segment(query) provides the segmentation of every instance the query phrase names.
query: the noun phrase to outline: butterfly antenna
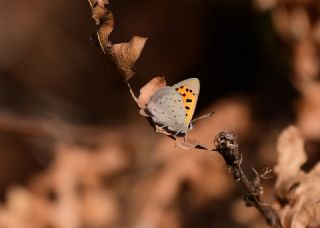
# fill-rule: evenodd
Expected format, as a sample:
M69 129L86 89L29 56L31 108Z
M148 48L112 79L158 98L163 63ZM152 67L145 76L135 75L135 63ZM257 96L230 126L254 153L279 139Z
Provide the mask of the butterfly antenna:
M196 118L191 121L191 124L202 119L208 118L213 116L214 112L210 112L212 113L209 113L205 115L199 116L201 117Z

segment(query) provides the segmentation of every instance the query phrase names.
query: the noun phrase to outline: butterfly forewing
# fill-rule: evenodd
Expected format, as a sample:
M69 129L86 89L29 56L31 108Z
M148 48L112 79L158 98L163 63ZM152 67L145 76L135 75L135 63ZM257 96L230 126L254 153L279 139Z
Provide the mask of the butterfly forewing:
M192 119L196 106L200 90L200 84L199 79L195 78L191 78L182 81L178 83L173 86L175 90L179 93L182 98L183 104L186 114L184 121L187 126L188 126Z

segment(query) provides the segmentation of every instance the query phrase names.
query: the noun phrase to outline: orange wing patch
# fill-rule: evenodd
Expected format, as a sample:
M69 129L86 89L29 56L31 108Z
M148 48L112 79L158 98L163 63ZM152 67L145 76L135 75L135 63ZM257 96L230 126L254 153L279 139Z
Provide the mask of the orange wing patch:
M185 110L186 112L185 123L189 124L191 122L195 108L196 104L196 98L197 94L191 89L185 86L179 86L181 87L177 87L176 90L181 95L184 105Z

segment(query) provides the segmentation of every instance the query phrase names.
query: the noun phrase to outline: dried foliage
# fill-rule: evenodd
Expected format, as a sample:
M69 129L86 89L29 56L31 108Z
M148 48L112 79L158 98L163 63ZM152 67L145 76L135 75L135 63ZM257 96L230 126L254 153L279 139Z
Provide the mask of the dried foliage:
M301 98L298 102L298 125L307 136L309 138L318 138L320 134L320 118L318 118L320 114L320 101L319 97L320 91L320 85L319 81L320 73L319 67L320 39L320 2L310 0L300 1L284 0L286 1L272 0L256 0L255 3L260 10L270 10L272 22L276 31L283 40L288 46L292 55L292 68L293 76L291 79L293 84L301 94Z
M140 114L144 116L148 116L145 112L146 105L148 102L150 97L159 89L165 86L166 86L166 82L164 78L165 77L156 77L152 79L146 84L140 90L139 98L137 98L132 94L133 97L140 109ZM131 88L130 91L132 92Z
M82 227L94 228L103 227L167 227L171 228L186 227L285 227L319 227L319 179L318 146L305 151L304 143L316 142L320 138L319 107L320 94L318 61L319 55L319 5L317 1L309 0L301 1L255 0L256 6L263 10L269 10L274 29L288 48L293 61L290 82L300 94L299 98L290 102L295 103L294 110L297 120L289 119L298 126L290 126L278 137L280 129L289 121L258 118L255 113L260 108L252 105L252 97L242 94L231 94L225 91L226 96L210 98L215 103L207 107L207 112L216 111L214 117L197 123L186 140L179 138L174 141L153 133L144 121L138 122L137 113L130 112L125 108L120 111L129 121L116 125L101 127L70 123L51 110L54 114L39 117L31 106L33 115L20 115L0 109L0 130L1 160L0 184L5 194L0 205L0 227L12 228L45 227L63 228ZM111 67L115 68L128 86L132 96L139 108L141 116L149 117L144 111L150 97L160 88L167 85L164 77L154 77L140 89L137 97L133 92L131 79L135 73L135 65L145 45L146 38L135 36L127 43L111 43L110 36L114 28L114 17L106 0L89 0L97 30L99 45ZM0 55L0 67L13 60L13 54L24 49L23 37L33 38L43 34L43 28L48 27L66 40L71 34L67 28L59 30L51 14L58 1L26 3L20 1L21 13L33 12L29 22L24 15L18 20L34 25L22 31L28 36L13 34L12 39L17 47L3 48L14 51ZM136 19L142 18L138 23L149 19L148 15L159 11L161 16L165 14L158 6L178 3L161 1L149 3L144 1L144 13L135 14ZM123 93L119 90L114 103L105 102L106 97L99 95L108 112L132 105L132 100L124 102L120 97ZM83 58L82 65L87 65L92 56L80 51L72 39L64 48L73 49L75 56ZM114 81L103 84L102 78L89 78L99 83L104 90L108 90L107 97L113 98ZM201 27L203 23L195 24L196 13L188 18L188 33L191 37L198 33L192 27ZM33 159L42 165L42 169L32 175L24 166ZM77 75L79 71L69 70L76 67L65 60L74 58L67 55L59 60L67 65L62 71ZM4 6L2 11L5 23L12 23L15 12ZM48 33L44 41L47 53L56 53L57 47L48 46L52 33ZM20 184L14 178L17 172L28 173ZM49 75L59 76L59 70L50 63ZM125 23L131 28L131 22L126 13L132 9L123 9ZM222 83L208 88L222 87L226 89L232 86L229 80L228 85ZM252 166L264 166L267 162L267 167L258 173ZM177 17L189 3L184 2L182 9L173 13ZM29 7L37 5L42 18ZM49 106L67 107L54 100ZM25 79L33 75L22 71L20 77ZM70 85L77 87L81 77L77 77ZM185 43L178 39L182 47L179 52L187 51ZM91 71L97 64L98 59L85 74L94 75ZM276 177L269 180L274 163ZM168 134L152 122L150 123L159 132ZM85 98L89 96L87 89L90 85L85 84ZM66 9L67 18L71 21L70 11ZM36 62L37 69L43 67L41 62ZM273 88L269 88L268 96L273 95ZM95 102L100 98L95 96L89 103ZM7 32L17 27L8 25ZM11 70L14 75L20 75L18 71ZM183 22L189 15L182 14ZM90 21L86 16L84 20L88 25ZM33 52L26 59L32 60ZM34 36L30 35L33 30L37 31ZM66 2L61 1L64 10ZM186 71L180 68L174 72ZM25 101L18 105L18 111ZM0 92L0 102L4 98ZM159 28L154 24L154 31ZM115 102L119 107L112 107ZM234 180L227 174L228 170ZM74 65L80 66L76 60ZM11 181L4 186L6 180ZM31 49L38 48L35 44Z
M277 180L275 188L275 193L277 197L277 209L280 215L283 227L319 227L320 223L320 185L318 184L320 180L320 164L318 163L308 172L301 170L302 166L306 161L306 153L304 150L304 141L300 132L295 126L290 126L282 132L282 133L279 137L277 146L278 156L278 162L275 168L275 172L277 175Z
M198 208L205 207L208 201L224 199L229 193L230 185L223 166L221 162L215 159L208 159L208 154L196 153L185 154L178 159L159 157L153 157L140 161L148 152L139 155L141 135L129 138L125 143L122 139L129 132L118 132L116 135L114 131L107 135L100 136L98 147L85 146L63 143L57 144L55 149L56 157L48 169L30 180L27 187L12 187L8 192L6 203L0 212L0 225L4 227L77 227L81 226L92 227L137 227L151 223L157 226L179 227L180 198L189 201L190 205L185 206L191 210ZM162 150L163 143L159 143L154 150ZM212 188L215 182L220 182L219 186ZM173 151L174 156L180 155Z
M123 76L125 80L129 80L135 73L134 65L139 57L147 39L143 37L135 36L127 43L122 43L114 44L110 41L109 36L113 29L114 23L114 19L113 15L111 11L107 9L108 1L102 0L88 0L92 8L92 16L96 23L97 27L97 34L100 46L104 53L110 56L114 63L117 68Z

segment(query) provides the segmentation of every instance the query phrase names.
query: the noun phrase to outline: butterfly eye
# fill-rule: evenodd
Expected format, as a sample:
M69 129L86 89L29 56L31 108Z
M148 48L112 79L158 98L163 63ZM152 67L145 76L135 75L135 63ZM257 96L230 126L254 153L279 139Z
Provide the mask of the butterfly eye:
M189 122L188 130L191 130L193 127L194 126L190 123Z

